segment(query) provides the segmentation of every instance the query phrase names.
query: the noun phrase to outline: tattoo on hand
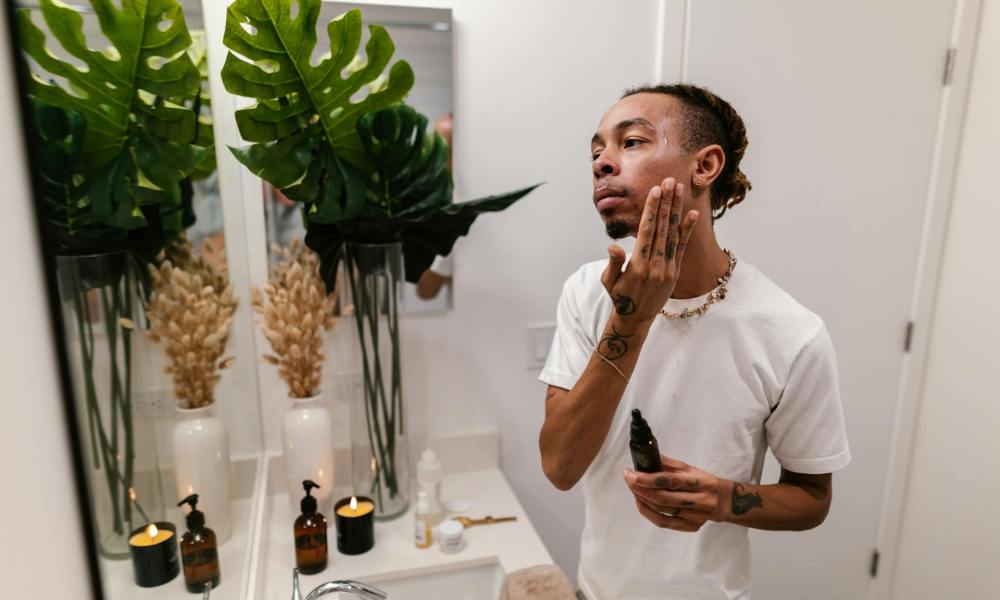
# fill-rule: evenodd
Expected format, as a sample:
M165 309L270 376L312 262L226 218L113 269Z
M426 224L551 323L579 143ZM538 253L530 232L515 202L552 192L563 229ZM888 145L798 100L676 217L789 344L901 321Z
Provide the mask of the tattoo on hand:
M667 248L667 260L672 260L674 257L676 252L677 244L675 241L669 241Z
M742 515L748 512L755 507L763 507L763 501L759 494L751 492L743 493L744 486L739 483L734 483L732 503L732 513L735 515Z
M645 258L649 256L649 245L644 245L641 251L641 255Z
M699 487L699 483L697 479L688 479L686 483L689 488L697 488Z
M666 489L668 485L667 477L660 476L655 479L654 484L657 488Z
M683 501L682 502L682 507L693 507L695 504L695 502L690 500L685 500Z
M636 308L635 302L628 296L624 295L619 295L614 298L615 311L620 315L629 315L635 312Z
M680 221L680 215L677 213L671 213L669 221L671 225L675 225L679 223Z
M598 352L607 359L612 360L618 359L626 354L628 350L628 346L625 340L633 335L624 335L616 331L612 324L612 332L606 335L601 341L598 347Z

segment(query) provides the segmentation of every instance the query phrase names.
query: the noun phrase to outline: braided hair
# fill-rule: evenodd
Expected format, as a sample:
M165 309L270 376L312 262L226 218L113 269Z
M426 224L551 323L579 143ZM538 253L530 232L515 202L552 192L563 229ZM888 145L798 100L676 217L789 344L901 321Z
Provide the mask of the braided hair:
M691 152L712 144L718 144L724 152L725 163L722 171L709 188L713 221L722 217L725 212L743 200L752 187L749 178L738 168L748 146L745 126L741 117L730 104L706 88L685 84L662 85L642 86L629 89L623 94L622 98L641 93L659 93L675 97L684 108L682 116L685 136L681 143L684 152Z

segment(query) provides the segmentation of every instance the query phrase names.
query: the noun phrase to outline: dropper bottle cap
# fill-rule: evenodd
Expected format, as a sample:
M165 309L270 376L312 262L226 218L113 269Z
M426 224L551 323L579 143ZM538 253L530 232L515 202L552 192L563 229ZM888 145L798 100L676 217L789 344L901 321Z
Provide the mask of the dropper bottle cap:
M642 415L640 409L632 409L632 418L630 432L631 438L637 442L644 443L648 442L652 437L652 433L648 424Z
M310 515L317 513L317 499L311 495L311 490L314 488L320 488L320 486L311 480L304 480L303 484L306 494L302 499L300 503L300 509L303 514Z
M186 523L189 530L194 530L202 528L205 524L205 517L203 512L197 509L198 494L192 494L178 502L177 506L179 507L186 503L190 506L191 510L186 517Z

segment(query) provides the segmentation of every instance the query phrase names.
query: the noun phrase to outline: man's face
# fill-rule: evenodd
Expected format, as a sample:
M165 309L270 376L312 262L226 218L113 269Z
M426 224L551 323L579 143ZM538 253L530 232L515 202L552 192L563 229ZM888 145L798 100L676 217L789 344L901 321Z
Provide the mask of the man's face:
M650 189L669 177L686 184L689 178L690 156L682 150L679 135L682 131L680 105L677 100L665 94L653 93L640 93L621 99L605 113L591 143L594 203L605 224L609 236L615 239L636 235L646 198Z

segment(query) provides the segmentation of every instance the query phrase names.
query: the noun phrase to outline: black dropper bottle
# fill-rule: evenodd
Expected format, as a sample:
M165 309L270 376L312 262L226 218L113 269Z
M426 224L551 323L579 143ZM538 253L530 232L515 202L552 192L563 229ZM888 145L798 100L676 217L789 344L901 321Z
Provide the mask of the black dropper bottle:
M317 499L311 496L311 489L321 487L311 480L304 480L303 484L306 494L300 502L301 515L295 520L294 527L296 564L300 572L304 574L314 574L323 571L327 564L328 549L327 538L327 531L328 523L325 516L317 512Z
M663 471L657 441L650 428L639 409L632 409L632 416L629 445L635 470L639 472L652 473Z
M220 584L220 570L218 558L217 541L214 531L205 526L205 514L197 509L198 494L192 494L178 502L178 507L188 503L191 509L187 515L186 522L188 530L182 537L180 543L180 550L186 587L189 592L202 593L208 583L213 589Z

